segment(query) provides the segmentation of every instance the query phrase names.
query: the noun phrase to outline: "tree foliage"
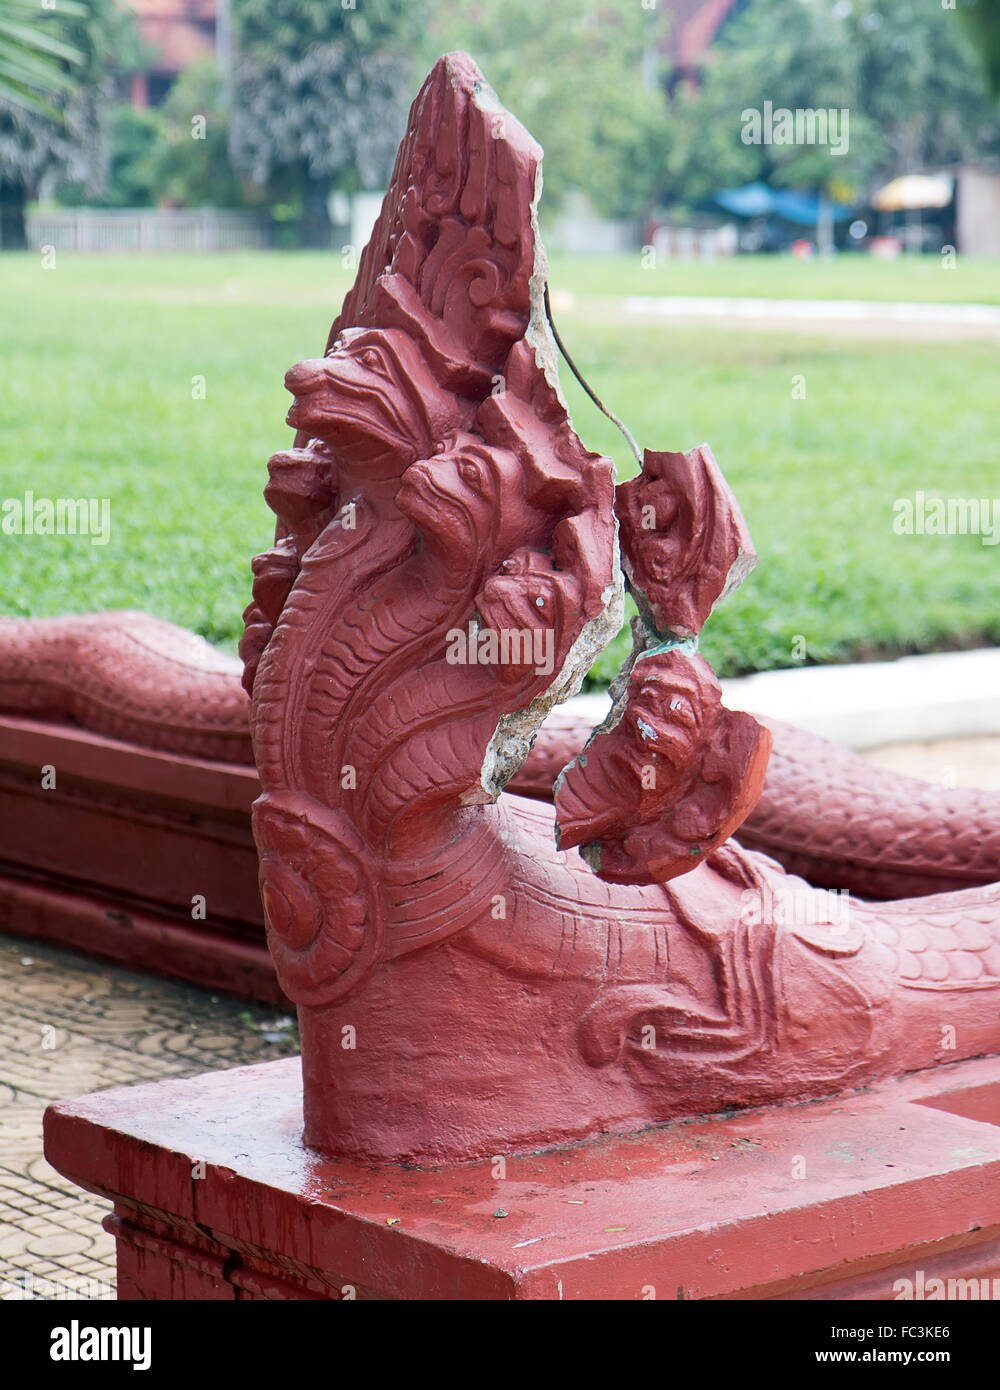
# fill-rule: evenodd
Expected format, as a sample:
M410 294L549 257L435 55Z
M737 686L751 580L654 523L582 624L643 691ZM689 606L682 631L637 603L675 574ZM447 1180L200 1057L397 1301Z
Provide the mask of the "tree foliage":
M973 43L984 69L989 90L994 98L1000 102L1000 0L960 0L958 13Z
M35 36L58 42L74 54L73 60L61 59L60 80L48 89L44 110L37 105L29 107L15 97L0 97L0 180L31 188L48 169L58 166L67 177L81 182L99 183L103 175L105 112L109 91L107 79L109 65L106 43L109 28L114 24L113 0L93 0L88 9L78 5L72 12L55 11L53 22L36 14L34 22Z
M84 54L68 42L51 20L56 17L85 18L88 7L79 0L64 0L57 17L52 10L40 12L37 0L0 0L0 99L24 110L51 117L57 114L56 109L45 99L49 94L70 92L76 84L67 68L82 63Z
M825 187L834 197L856 197L897 174L983 155L997 148L999 129L975 56L955 12L917 0L755 0L724 28L708 58L700 89L678 95L674 110L676 141L668 156L673 189L688 201L705 197L721 185L736 185L759 179L779 187ZM742 139L742 112L762 108L765 101L792 110L846 109L849 114L849 150L837 157L822 145L745 144Z
M138 53L138 42L130 16L118 10L113 0L88 0L87 7L77 4L60 5L50 19L36 11L33 28L68 46L78 56L71 62L64 58L66 77L72 65L72 79L34 90L47 93L41 109L9 97L0 97L0 245L6 250L24 245L24 203L46 173L54 172L86 192L98 192L105 182L108 159L108 133L113 67Z
M233 0L234 63L230 149L235 168L274 190L301 197L313 224L309 240L323 241L329 232L324 206L329 188L379 188L387 181L411 97L413 48L423 6L410 0L358 0L354 7L328 0Z
M112 107L109 120L109 152L105 185L99 198L88 197L87 201L100 206L119 208L153 206L158 201L160 179L158 165L162 136L160 115L156 109L133 109L129 104L119 103ZM76 190L63 190L60 195L63 202L75 201L82 195Z
M205 57L190 65L177 79L160 110L162 139L155 162L155 175L161 198L173 205L231 207L239 206L243 200L241 186L231 166L228 145L229 112L225 104L222 80L214 57Z

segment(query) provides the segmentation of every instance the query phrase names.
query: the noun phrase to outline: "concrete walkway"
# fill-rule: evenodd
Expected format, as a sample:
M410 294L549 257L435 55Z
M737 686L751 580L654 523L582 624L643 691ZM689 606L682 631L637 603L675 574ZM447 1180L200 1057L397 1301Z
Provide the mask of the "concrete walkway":
M973 337L1000 338L1000 305L879 301L688 297L684 296L628 296L620 302L627 316L651 319L665 318L675 321L712 321L783 330L844 329L855 332L886 330L909 335L962 338Z
M1000 793L1000 736L978 738L935 740L889 744L864 750L866 758L887 770L914 777L946 787L977 788Z

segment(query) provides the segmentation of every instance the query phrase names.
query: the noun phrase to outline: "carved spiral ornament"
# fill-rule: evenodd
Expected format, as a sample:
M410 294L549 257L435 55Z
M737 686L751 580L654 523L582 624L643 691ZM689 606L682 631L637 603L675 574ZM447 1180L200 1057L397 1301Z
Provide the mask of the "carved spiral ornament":
M355 989L381 951L385 926L379 893L364 846L354 830L341 817L301 796L264 796L254 806L253 821L260 859L260 886L267 920L268 942L283 989L295 1003L310 1006L326 1005Z

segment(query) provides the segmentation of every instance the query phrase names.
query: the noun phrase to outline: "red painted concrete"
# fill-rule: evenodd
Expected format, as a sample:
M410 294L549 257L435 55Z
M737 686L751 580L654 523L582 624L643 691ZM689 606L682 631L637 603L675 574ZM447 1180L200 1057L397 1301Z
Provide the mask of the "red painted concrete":
M760 802L739 830L744 846L759 849L817 885L881 899L946 892L994 881L1000 859L1000 797L994 792L962 788L948 789L881 770L855 753L787 725L757 716L771 731L775 741ZM175 728L180 747L169 750L103 736L79 724L0 713L0 761L34 784L40 768L58 758L67 771L113 788L145 791L189 802L196 817L207 807L238 811L248 824L249 808L261 788L251 758L248 728L232 761L209 763L193 754ZM552 800L554 781L591 735L591 726L569 710L557 709L549 716L525 762L507 785L511 792L545 801ZM26 681L17 700L10 685L0 690L10 709L38 710L37 697ZM41 838L58 844L68 839L68 826L60 814L51 815ZM33 630L37 620L0 620L0 661L6 660L8 623L16 621ZM40 675L44 660L44 643L38 642L31 667ZM152 737L152 727L136 725L130 732L137 738ZM233 671L225 678L236 691L240 677ZM209 691L197 688L197 700L209 699ZM109 826L104 840L114 839Z
M862 897L885 900L950 892L995 881L1000 863L1000 795L986 790L945 788L914 778L890 774L854 752L789 725L759 716L755 717L771 731L774 742L761 800L737 831L744 848L759 850L818 887L847 890ZM541 800L551 800L553 783L590 735L589 725L569 710L556 710L542 728L526 764L509 785L512 791Z
M555 347L545 316L535 205L541 151L461 53L440 60L417 96L383 209L324 354L287 373L296 445L273 458L266 495L278 518L274 547L258 558L242 646L255 756L263 791L252 812L270 947L282 987L300 1008L306 1143L328 1154L381 1161L448 1162L746 1105L827 1095L863 1082L1000 1050L1000 886L881 905L836 899L731 840L759 796L771 736L749 716L731 714L690 638L757 560L744 521L709 448L645 453L639 477L615 489L612 463L583 449L556 389ZM523 761L548 708L573 692L620 621L622 570L637 601L634 654L613 689L613 713L556 784L555 812L501 793ZM949 843L949 826L923 825L935 847ZM830 795L852 815L851 795L834 784Z
M0 714L0 929L267 1002L284 1000L266 951L249 807L261 791L255 768L140 747L65 724ZM878 898L925 895L986 882L995 876L1000 853L996 794L946 790L884 773L859 757L795 729L768 723L776 739L761 803L738 833L744 846L763 850L815 884ZM576 715L558 709L547 720L525 765L508 784L510 790L550 803L553 783L591 733ZM257 955L253 970L231 968L228 945L233 934ZM211 881L210 910L204 923L189 918L190 896ZM41 767L57 768L57 789L41 787ZM192 886L192 868L208 863L211 871L195 874L202 887ZM932 837L920 831L926 824L939 827Z
M1000 1061L972 1061L824 1102L745 1113L534 1153L424 1171L327 1159L302 1147L299 1061L292 1059L191 1079L117 1089L49 1107L45 1118L46 1156L61 1173L116 1202L121 1298L666 1299L797 1298L895 1298L897 1278L1000 1277L1000 1126L964 1116L964 1097L977 1113L984 1093L1000 1098Z
M70 723L122 741L214 760L252 762L247 746L246 703L233 679L232 660L195 635L139 612L111 612L36 619L0 618L0 709L14 710L41 719Z
M248 808L260 788L254 769L141 748L68 726L7 717L0 723L0 929L199 984L286 1005L266 947ZM55 785L43 785L42 768L54 769Z
M708 445L685 452L645 452L640 474L616 487L615 503L624 571L647 627L655 633L689 637L699 634L715 606L741 583L759 562L745 520Z
M760 796L773 740L751 715L727 710L721 703L721 690L707 662L697 655L654 651L638 657L623 692L624 700L608 721L609 727L596 733L557 780L555 800L558 845L563 851L580 845L583 858L610 883L665 882L689 871L693 858L706 857L731 838Z
M50 881L21 876L12 879L0 875L0 922L6 933L69 948L136 969L262 1002L289 1005L279 986L262 933L254 940L213 921L195 922L177 913L171 916L162 906L151 911L120 895L88 892L75 883L68 887L54 887Z

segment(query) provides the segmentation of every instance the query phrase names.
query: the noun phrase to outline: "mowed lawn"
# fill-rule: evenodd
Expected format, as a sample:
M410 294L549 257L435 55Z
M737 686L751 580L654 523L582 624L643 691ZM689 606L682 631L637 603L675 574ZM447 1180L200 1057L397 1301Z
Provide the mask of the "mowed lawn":
M934 258L884 264L847 256L827 265L769 258L643 271L636 257L601 261L553 259L552 286L574 296L557 320L567 346L594 387L648 448L687 448L708 440L740 500L762 559L759 569L710 621L702 647L722 674L791 664L802 651L814 662L1000 640L1000 551L974 536L895 536L892 503L921 491L946 497L1000 497L997 343L809 336L630 320L614 310L614 297L639 293L1000 301L1000 264L964 262L945 272ZM37 256L0 255L2 334L0 497L109 497L112 540L102 548L85 537L0 536L0 613L34 615L124 607L143 608L233 648L250 588L249 558L270 542L273 520L261 497L269 454L289 443L282 372L301 357L318 354L352 276L334 255L249 253L217 256L89 257L60 254L55 269L42 270ZM622 439L563 369L563 380L578 429L589 447L613 453L625 472L635 469ZM620 651L599 663L598 677L616 665ZM805 399L792 397L796 378L804 378Z
M910 256L887 261L860 254L843 254L830 258L801 261L789 255L740 256L712 261L655 260L654 265L638 253L594 257L552 258L554 284L595 296L634 295L738 297L789 299L848 299L872 301L943 302L1000 304L1000 260L954 257Z

